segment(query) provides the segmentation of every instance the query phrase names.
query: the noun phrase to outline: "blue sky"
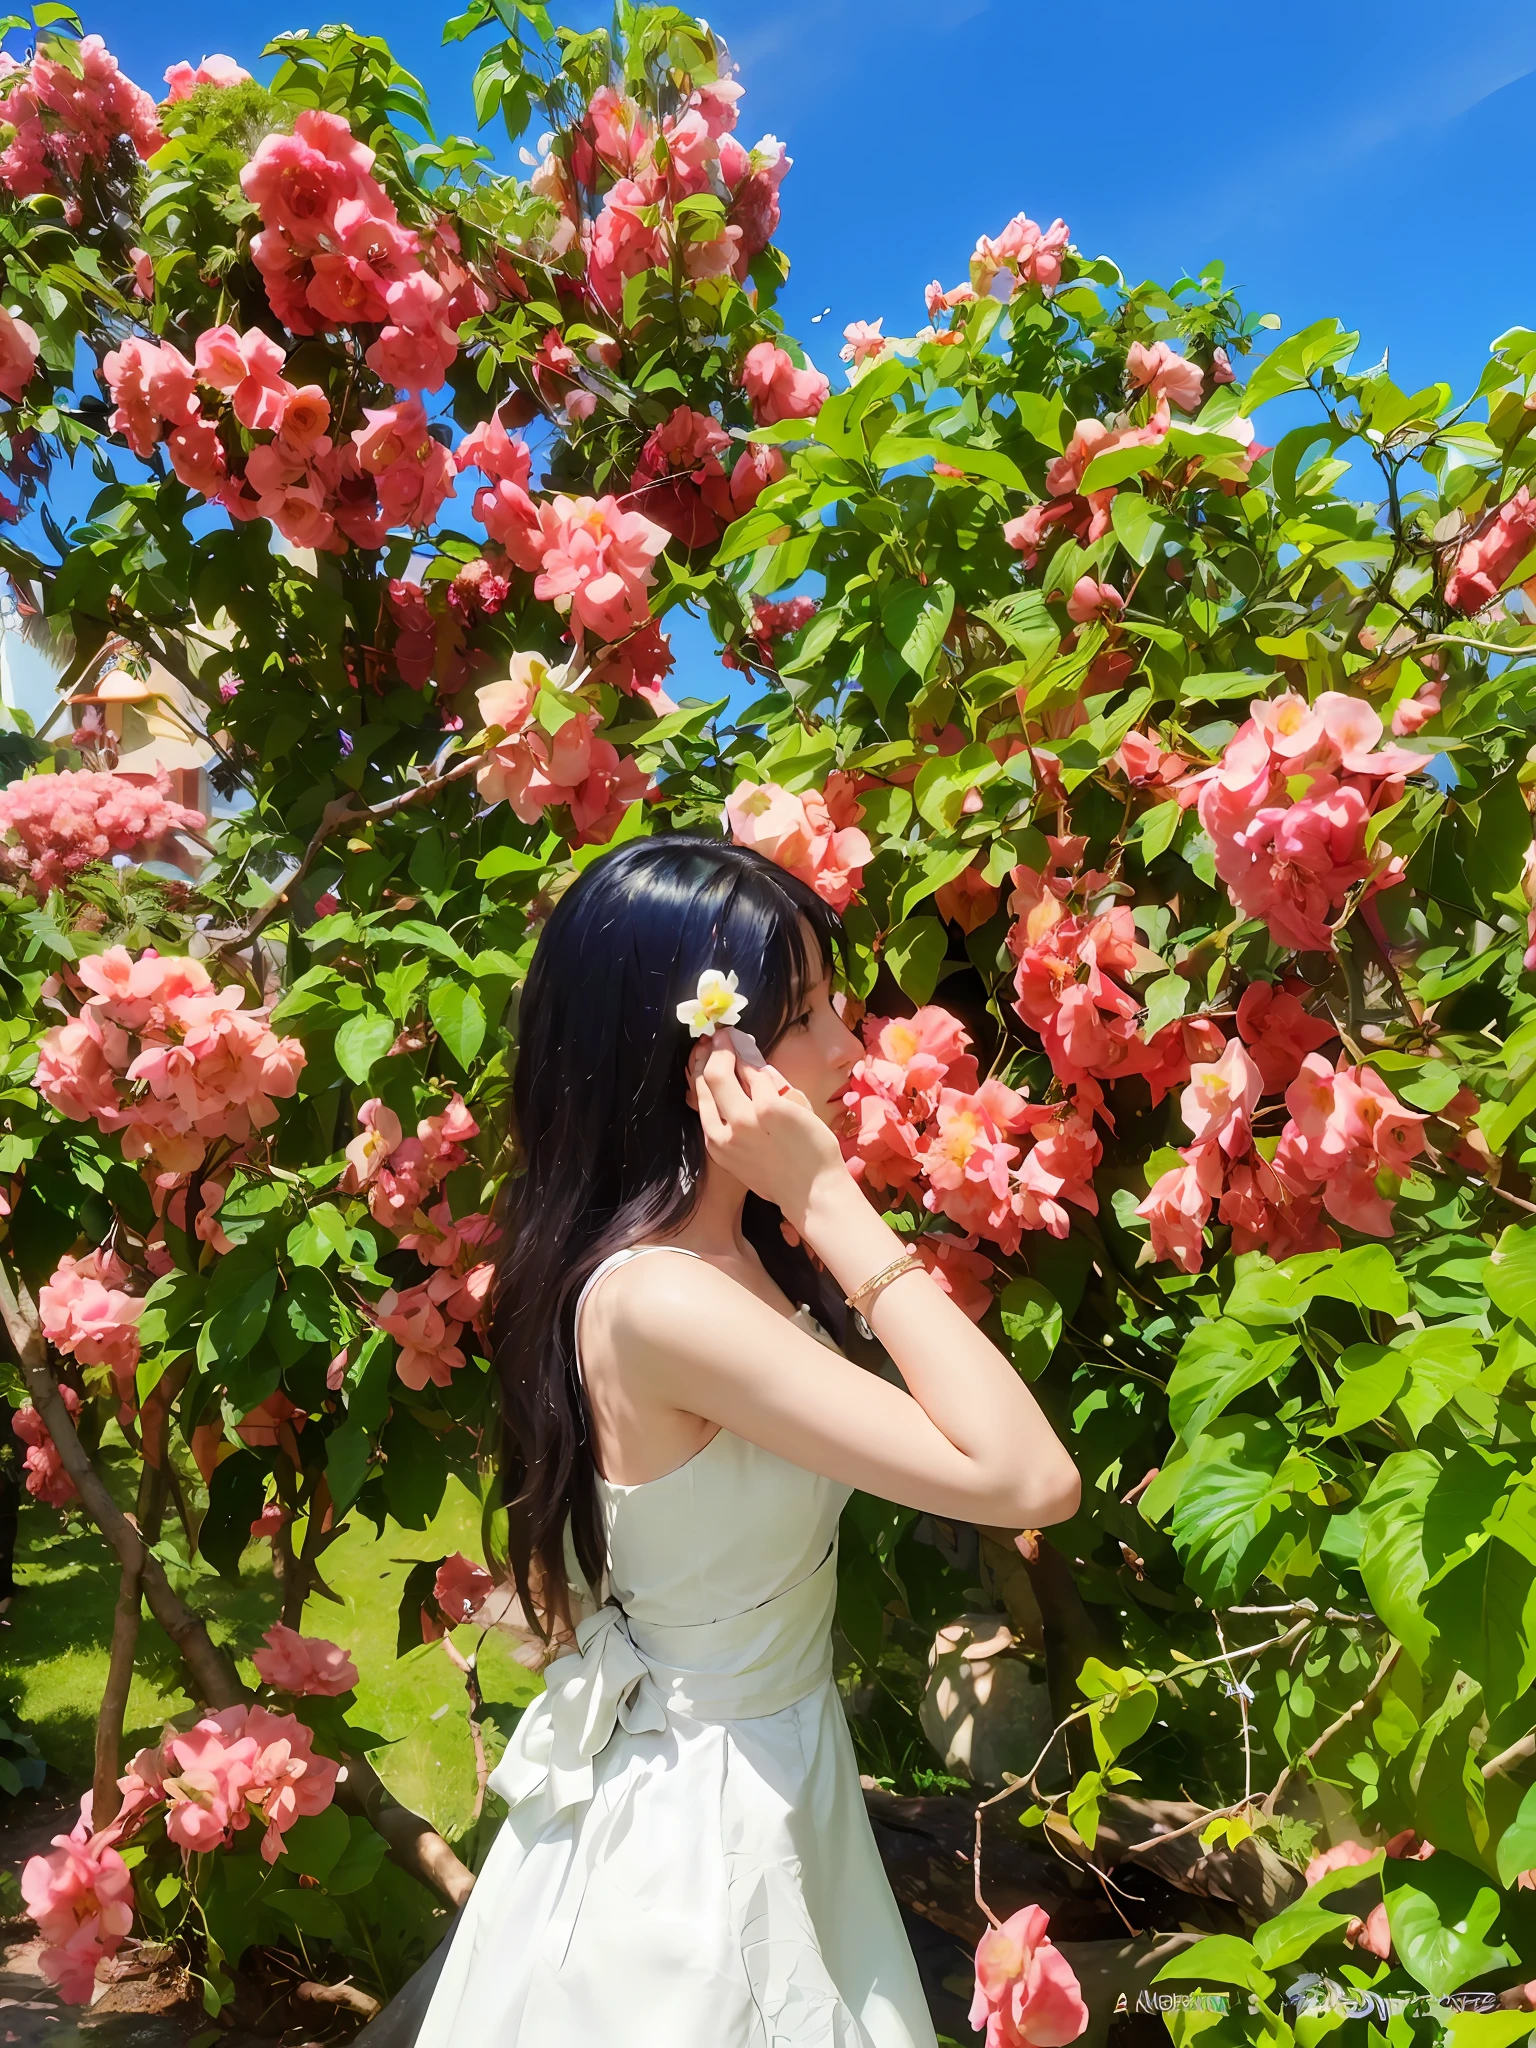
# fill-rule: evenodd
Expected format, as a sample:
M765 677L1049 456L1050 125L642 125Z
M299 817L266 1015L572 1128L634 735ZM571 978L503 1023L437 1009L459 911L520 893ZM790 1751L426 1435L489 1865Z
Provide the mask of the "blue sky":
M975 238L1022 208L1044 222L1061 215L1084 251L1111 255L1129 275L1167 277L1220 256L1252 306L1279 313L1288 328L1330 313L1361 329L1363 362L1390 346L1399 380L1473 382L1494 334L1536 316L1529 182L1517 172L1536 114L1536 13L1527 0L1296 0L1223 9L1122 0L762 0L702 0L741 68L744 131L777 133L793 155L780 238L795 263L783 310L826 369L847 319L885 314L890 331L911 331L928 278L958 281ZM217 10L186 0L81 0L82 11L139 81L156 90L167 63L202 56L207 38L252 67L267 35L326 17L326 0L254 0ZM400 0L347 0L352 26L385 36L428 87L440 125L471 132L467 58L485 38L443 49L436 9ZM556 16L587 25L602 12L589 4L555 5Z
M794 264L782 307L787 323L829 372L847 320L884 316L889 333L913 331L927 280L960 281L972 243L1022 209L1045 223L1060 214L1085 252L1111 255L1129 277L1171 278L1219 256L1250 308L1278 313L1287 330L1332 313L1361 332L1360 365L1390 349L1394 376L1410 390L1439 377L1464 392L1477 378L1494 335L1536 318L1533 214L1520 164L1536 118L1536 10L1525 0L1299 0L1264 7L1154 6L1143 0L878 0L702 0L741 68L744 139L776 133L793 155L779 240ZM220 48L254 69L268 35L326 18L326 0L253 0L217 11L191 0L80 0L86 26L102 33L132 76L156 93L167 64ZM440 129L474 132L467 82L482 37L443 49L437 9L400 0L347 0L353 27L384 35L428 89ZM575 0L555 16L587 27L605 11ZM716 688L715 678L680 676L673 689ZM506 135L486 131L510 168Z

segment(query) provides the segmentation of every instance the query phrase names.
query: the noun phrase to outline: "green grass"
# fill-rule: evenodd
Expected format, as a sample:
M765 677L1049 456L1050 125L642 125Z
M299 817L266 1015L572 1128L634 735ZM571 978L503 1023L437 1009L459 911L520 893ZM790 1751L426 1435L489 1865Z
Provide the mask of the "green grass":
M464 1485L451 1478L441 1510L425 1531L405 1531L387 1523L381 1536L357 1517L325 1556L325 1574L340 1604L315 1596L307 1606L303 1630L338 1641L351 1652L361 1674L353 1720L387 1738L372 1760L395 1795L452 1837L469 1825L474 1799L474 1766L462 1677L438 1644L395 1657L397 1607L405 1575L413 1562L457 1549L477 1555L480 1505ZM119 1568L100 1536L79 1521L27 1501L22 1510L17 1560L21 1591L0 1623L0 1680L19 1718L33 1729L44 1759L73 1787L84 1789L92 1774L97 1709L105 1684ZM247 1548L238 1584L207 1576L178 1575L181 1591L207 1615L215 1639L245 1656L278 1614L280 1594L266 1542ZM164 1721L188 1707L169 1640L146 1615L127 1716L124 1754L158 1739ZM492 1634L479 1650L480 1681L488 1704L520 1705L538 1691L538 1681L515 1662L504 1640ZM475 1647L476 1631L460 1628L454 1638L465 1654ZM500 1740L491 1726L485 1729L493 1760Z

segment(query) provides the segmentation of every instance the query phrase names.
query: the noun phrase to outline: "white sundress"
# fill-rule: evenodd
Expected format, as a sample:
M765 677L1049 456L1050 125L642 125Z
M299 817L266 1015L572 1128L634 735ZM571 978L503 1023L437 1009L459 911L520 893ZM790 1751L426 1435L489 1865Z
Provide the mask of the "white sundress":
M489 1782L510 1810L454 1931L429 1967L435 1980L415 2048L936 2048L920 1978L864 1810L854 1750L831 1673L838 1517L851 1491L722 1430L683 1466L637 1487L598 1481L607 1539L608 1602L578 1625L577 1650L554 1661ZM371 2042L398 2035L431 1979L372 2024ZM603 1260L585 1285L575 1315L601 1276L642 1252L683 1249L640 1245ZM803 1309L801 1326L832 1343Z

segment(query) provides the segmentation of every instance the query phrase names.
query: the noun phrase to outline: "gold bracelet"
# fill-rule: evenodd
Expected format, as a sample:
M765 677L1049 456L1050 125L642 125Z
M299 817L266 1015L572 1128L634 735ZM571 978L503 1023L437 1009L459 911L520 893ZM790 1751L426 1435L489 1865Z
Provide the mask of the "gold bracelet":
M915 1252L907 1250L844 1298L846 1305L861 1315L883 1288L906 1271L924 1264Z

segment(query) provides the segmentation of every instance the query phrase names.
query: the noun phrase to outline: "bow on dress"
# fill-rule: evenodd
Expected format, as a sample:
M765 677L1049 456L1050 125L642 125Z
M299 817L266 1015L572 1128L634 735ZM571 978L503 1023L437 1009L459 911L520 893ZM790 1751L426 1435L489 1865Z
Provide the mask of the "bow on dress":
M556 1659L545 1671L546 1692L529 1705L488 1784L514 1809L542 1794L545 1819L591 1801L594 1789L594 1763L620 1725L629 1733L664 1732L667 1725L665 1706L643 1660L630 1637L624 1610L612 1601L577 1625L575 1650Z

